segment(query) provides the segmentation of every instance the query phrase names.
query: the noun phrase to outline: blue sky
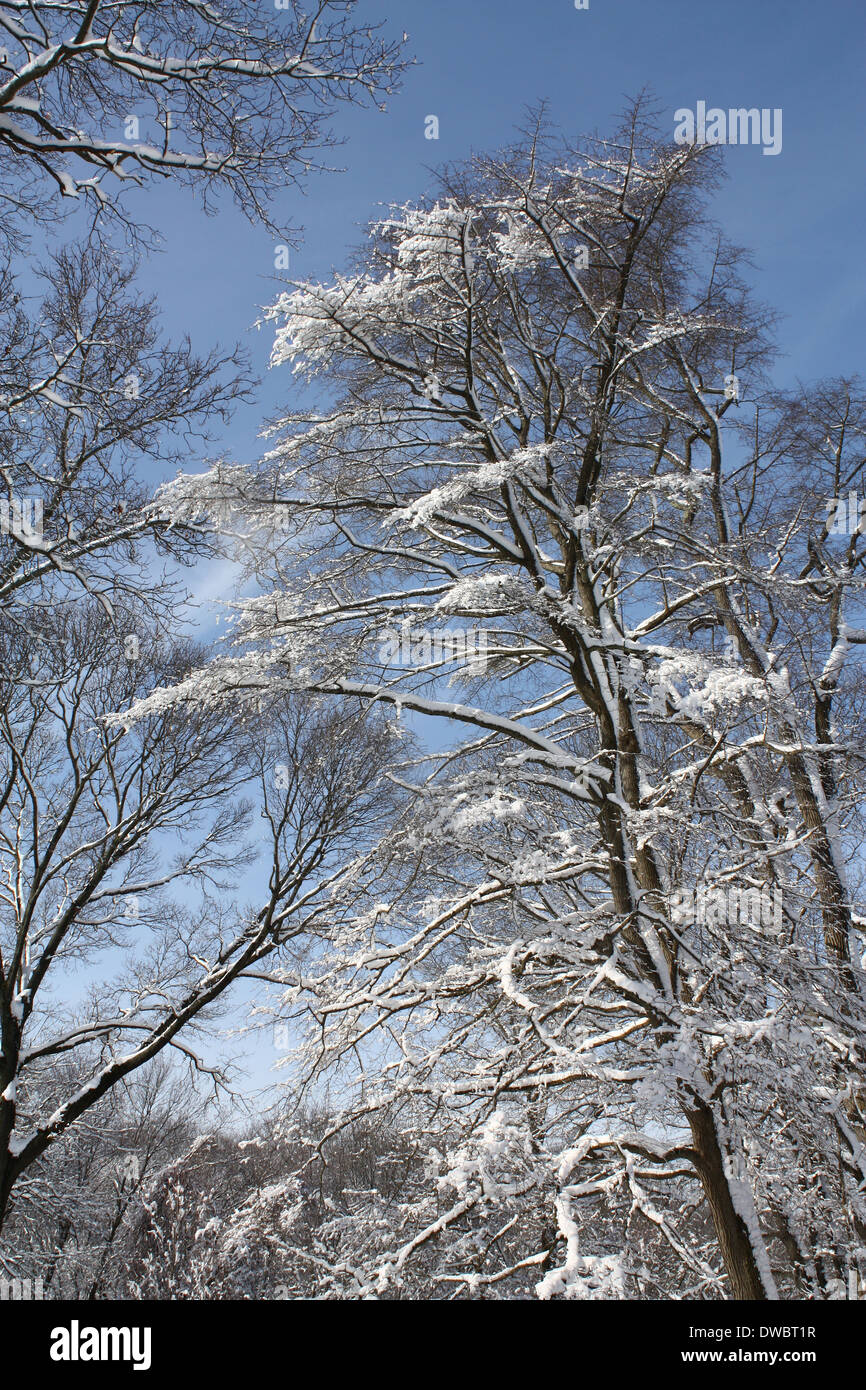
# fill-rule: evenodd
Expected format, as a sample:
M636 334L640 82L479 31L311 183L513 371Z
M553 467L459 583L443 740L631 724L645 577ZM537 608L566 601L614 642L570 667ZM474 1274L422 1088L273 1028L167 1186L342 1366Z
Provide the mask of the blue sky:
M734 0L715 5L687 0L590 0L589 10L576 11L573 0L362 0L361 14L411 36L407 49L418 59L386 114L353 108L342 112L335 126L347 143L332 156L347 172L314 178L305 197L291 189L276 203L275 218L303 227L303 240L291 257L290 276L326 278L361 238L363 225L385 204L413 199L429 187L431 167L510 142L528 107L546 98L551 121L567 134L609 129L629 98L649 87L673 133L675 109L705 101L708 106L783 109L783 147L778 157L763 156L760 147L731 147L725 155L730 177L715 199L712 211L731 238L753 250L755 293L785 316L780 325L779 383L859 370L866 283L862 251L866 221L866 82L866 11L861 0ZM199 347L244 340L265 378L257 404L240 410L220 450L227 457L252 461L261 449L256 437L262 418L291 401L292 381L287 369L266 373L271 330L251 331L259 307L275 297L273 236L249 224L227 200L216 217L206 218L185 190L160 188L135 195L130 205L164 233L164 251L147 259L141 275L162 303L166 328L173 336L187 331ZM265 1039L251 1052L249 1085L263 1084L274 1055ZM424 139L425 116L439 117L440 140Z

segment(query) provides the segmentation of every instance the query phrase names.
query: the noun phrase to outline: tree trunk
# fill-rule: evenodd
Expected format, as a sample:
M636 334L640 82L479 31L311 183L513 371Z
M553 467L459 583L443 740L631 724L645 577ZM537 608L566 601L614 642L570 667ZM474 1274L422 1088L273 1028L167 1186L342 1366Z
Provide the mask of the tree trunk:
M737 1300L765 1300L773 1296L767 1289L760 1272L747 1226L735 1208L724 1166L724 1161L711 1109L704 1104L695 1109L686 1110L697 1158L696 1165L708 1203L733 1297Z
M14 1180L12 1156L7 1152L5 1142L0 1149L0 1232L2 1232L5 1216L8 1206Z

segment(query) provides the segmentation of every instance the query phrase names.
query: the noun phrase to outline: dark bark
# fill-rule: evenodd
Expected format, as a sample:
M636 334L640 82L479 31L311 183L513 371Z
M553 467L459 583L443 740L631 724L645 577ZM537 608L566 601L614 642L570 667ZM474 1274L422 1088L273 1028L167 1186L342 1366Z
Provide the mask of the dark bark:
M697 1169L708 1204L734 1300L766 1300L768 1296L757 1263L747 1227L735 1207L725 1172L723 1156L710 1106L702 1105L685 1111L691 1130Z

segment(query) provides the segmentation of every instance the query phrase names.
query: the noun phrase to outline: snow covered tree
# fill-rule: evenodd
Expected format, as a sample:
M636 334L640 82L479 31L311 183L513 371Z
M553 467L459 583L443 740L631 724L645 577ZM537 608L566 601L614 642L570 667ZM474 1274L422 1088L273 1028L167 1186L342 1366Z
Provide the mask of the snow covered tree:
M123 1288L143 1191L158 1172L189 1147L203 1103L186 1079L161 1058L133 1073L107 1092L66 1135L61 1144L51 1146L21 1178L4 1227L0 1263L5 1278L27 1278L41 1281L45 1298L90 1299L117 1296ZM46 1089L51 1085L58 1105L77 1086L79 1071L75 1063L69 1067L56 1060L40 1080Z
M369 1238L374 1208L378 1217L379 1243L390 1219L399 1219L402 1195L415 1158L411 1144L376 1123L349 1126L328 1142L328 1116L300 1113L254 1129L240 1140L222 1133L202 1135L145 1186L140 1217L133 1234L126 1289L136 1297L270 1299L339 1297L347 1284L355 1294L362 1285L353 1274L350 1242L363 1223Z
M381 1293L429 1239L459 1242L469 1213L483 1214L491 1255L481 1274L504 1281L538 1264L538 1296L595 1297L662 1289L677 1297L842 1297L862 1267L864 1244L863 942L856 898L861 819L863 675L856 660L863 541L858 532L837 551L820 488L862 481L864 401L850 382L785 399L768 384L770 314L750 302L737 253L705 218L704 201L718 174L717 151L666 144L635 109L612 139L547 150L539 138L444 174L437 196L378 222L347 275L289 288L274 305L275 361L316 380L318 402L276 423L277 443L258 471L227 465L168 485L159 501L179 523L200 524L233 508L248 517L248 564L264 591L244 603L232 653L132 710L133 719L171 699L194 706L291 687L388 707L441 728L425 755L409 753L394 772L415 797L379 851L395 878L371 911L314 942L284 1004L313 1018L301 1075L314 1079L359 1057L359 1097L345 1117L402 1111L439 1136L440 1179L458 1197L369 1263L370 1286ZM520 1150L527 1172L499 1190L546 1192L557 1234L511 1266L496 1244L495 1164ZM620 1215L620 1246L594 1247L598 1198ZM655 1231L669 1256L649 1267L633 1224Z

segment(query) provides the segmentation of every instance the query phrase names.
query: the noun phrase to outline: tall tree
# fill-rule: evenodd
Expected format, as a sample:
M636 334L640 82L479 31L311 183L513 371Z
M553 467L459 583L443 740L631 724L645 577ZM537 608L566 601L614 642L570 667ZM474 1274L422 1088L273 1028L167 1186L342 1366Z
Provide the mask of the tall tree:
M4 350L0 374L0 717L6 762L0 796L0 1219L54 1144L128 1078L170 1049L200 1065L188 1034L203 1025L230 984L284 946L298 920L311 927L325 907L334 921L365 888L357 814L363 804L373 824L384 733L349 716L320 718L307 702L280 709L271 730L238 725L233 717L162 711L147 728L109 727L103 716L189 667L194 648L177 637L180 587L159 571L209 551L202 529L177 524L152 503L154 465L161 474L214 434L252 385L240 355L165 344L158 334L155 304L136 293L133 268L107 242L113 219L137 242L149 232L123 201L124 188L167 179L197 187L209 209L218 190L229 189L250 218L269 221L269 199L310 171L332 140L326 124L341 102L382 101L400 72L399 47L355 19L355 4L323 0L308 14L297 4L104 3L100 0L26 4L0 2L0 202L4 208L0 303ZM260 912L213 901L209 893L245 856L236 841L247 815L236 796L242 784L258 787L268 829L269 889ZM100 225L46 262L46 294L35 313L28 310L32 268L15 261L32 229L57 217L67 207L89 206ZM64 991L77 964L113 961L119 977L54 1016L44 1002L52 986ZM326 767L304 742L312 738L332 754ZM286 774L274 789L274 760Z
M308 984L314 1016L313 1068L350 1056L378 1029L397 1049L376 1084L365 1077L362 1105L385 1106L423 1096L464 1135L483 1136L497 1106L555 1094L559 1226L567 1256L538 1289L579 1297L589 1269L580 1247L582 1198L621 1185L701 1282L713 1288L714 1265L690 1252L652 1194L691 1175L702 1190L726 1287L734 1298L775 1298L800 1287L830 1297L855 1266L862 1225L863 1006L858 922L844 868L857 850L860 674L844 667L864 635L844 614L859 603L860 539L851 540L842 568L830 547L822 498L802 481L823 408L828 478L860 478L859 405L843 388L826 387L816 403L781 404L768 385L770 315L750 303L735 251L704 218L703 201L718 172L714 151L661 141L635 109L614 138L545 154L538 139L445 174L436 200L400 208L374 227L350 274L288 290L274 306L275 360L319 378L331 402L279 422L280 441L260 471L222 467L170 484L160 500L179 521L199 523L231 506L246 511L257 543L249 564L269 590L246 604L235 638L247 651L189 676L173 697L206 706L223 692L259 699L275 680L442 720L452 731L418 783L418 822L387 851L420 860L406 890L344 937ZM484 627L487 646L481 674L477 647L433 641L443 616ZM561 1126L581 1097L600 1109L570 1146ZM437 1235L466 1215L461 1201L435 1225ZM848 439L833 475L841 411ZM446 843L441 877L423 870ZM472 691L455 699L444 676Z

